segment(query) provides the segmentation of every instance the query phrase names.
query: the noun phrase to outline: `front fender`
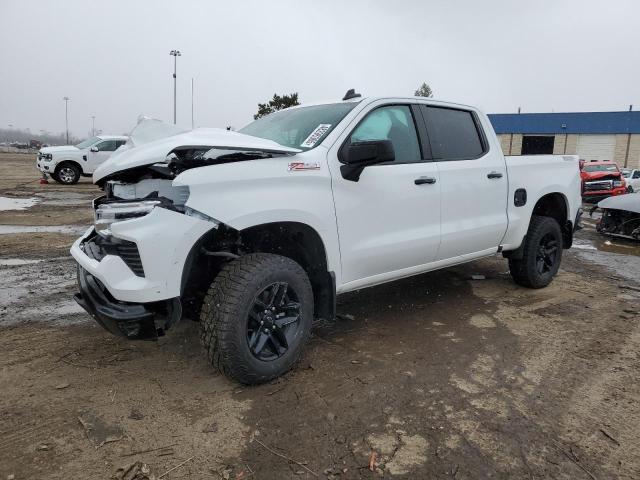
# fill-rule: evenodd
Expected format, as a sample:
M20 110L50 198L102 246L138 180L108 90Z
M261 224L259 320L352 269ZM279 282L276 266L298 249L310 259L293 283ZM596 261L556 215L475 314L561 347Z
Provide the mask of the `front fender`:
M325 247L329 270L338 273L340 269L338 240L330 177L325 160L311 160L309 154L248 161L234 164L213 165L185 171L174 180L174 185L186 185L191 190L187 206L203 213L237 230L243 230L253 226L276 222L295 222L308 225L318 233ZM288 170L289 162L302 162L318 165L317 169L292 172Z

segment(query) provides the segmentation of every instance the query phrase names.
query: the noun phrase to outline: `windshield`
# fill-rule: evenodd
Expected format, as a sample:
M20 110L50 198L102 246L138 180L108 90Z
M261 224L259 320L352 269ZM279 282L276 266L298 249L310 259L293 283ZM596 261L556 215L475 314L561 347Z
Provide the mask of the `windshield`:
M267 139L274 141L284 146L308 150L318 145L355 106L357 101L295 108L272 113L253 122L238 131L245 134Z
M614 164L610 164L612 165L585 165L583 169L584 169L585 172L601 172L599 171L608 172L606 171L613 172L617 172L618 170L617 166Z
M99 137L91 137L74 146L79 149L84 149L89 147L101 140Z

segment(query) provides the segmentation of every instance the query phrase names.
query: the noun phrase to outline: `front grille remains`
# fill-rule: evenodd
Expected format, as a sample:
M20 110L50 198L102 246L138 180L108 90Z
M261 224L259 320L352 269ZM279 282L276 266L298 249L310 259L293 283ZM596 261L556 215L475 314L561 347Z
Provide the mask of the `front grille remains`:
M132 271L136 276L141 277L145 276L143 267L137 245L133 242L120 239L105 238L96 234L84 242L83 247L86 254L91 258L100 261L107 255L112 255L119 256Z
M589 191L606 190L611 190L613 186L613 180L604 180L602 181L594 181L585 183L585 190Z

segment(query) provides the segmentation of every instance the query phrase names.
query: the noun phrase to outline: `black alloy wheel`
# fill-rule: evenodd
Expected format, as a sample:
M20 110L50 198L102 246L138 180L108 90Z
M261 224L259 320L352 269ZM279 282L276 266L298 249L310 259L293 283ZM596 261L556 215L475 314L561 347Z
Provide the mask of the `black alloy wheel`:
M539 243L536 256L536 271L541 275L548 273L555 266L558 247L558 243L554 235L550 233L548 233L542 237Z
M249 312L246 336L250 351L255 358L266 362L278 359L288 351L289 345L295 338L300 325L300 305L296 292L285 282L275 282L265 288L257 295Z

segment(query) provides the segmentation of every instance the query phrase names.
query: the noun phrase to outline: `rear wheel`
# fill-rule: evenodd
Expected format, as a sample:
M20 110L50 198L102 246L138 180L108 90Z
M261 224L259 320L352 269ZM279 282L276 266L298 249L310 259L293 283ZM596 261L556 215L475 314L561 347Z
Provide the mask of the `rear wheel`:
M80 168L72 163L64 163L56 168L55 172L52 176L58 183L65 184L74 184L78 182L81 174Z
M310 334L313 311L313 292L308 278L302 267L289 258L277 255L257 253L244 256L225 265L212 283L205 298L201 313L201 339L211 364L222 373L244 384L256 384L266 382L288 371L299 358Z
M554 218L534 215L531 220L525 241L522 259L509 259L510 272L514 281L520 285L531 288L542 288L547 286L556 274L560 265L562 253L562 235L560 227Z

